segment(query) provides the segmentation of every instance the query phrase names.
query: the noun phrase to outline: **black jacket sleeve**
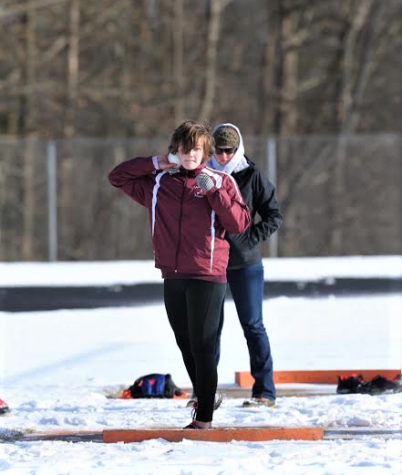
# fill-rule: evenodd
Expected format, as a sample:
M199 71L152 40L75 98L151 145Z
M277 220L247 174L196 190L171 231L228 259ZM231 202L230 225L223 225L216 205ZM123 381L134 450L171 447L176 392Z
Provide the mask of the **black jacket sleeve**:
M259 169L254 175L253 188L253 210L260 216L261 220L255 224L252 224L250 228L250 237L257 242L262 242L269 238L272 234L278 230L282 222L282 215L280 211L277 199L275 186L273 184Z

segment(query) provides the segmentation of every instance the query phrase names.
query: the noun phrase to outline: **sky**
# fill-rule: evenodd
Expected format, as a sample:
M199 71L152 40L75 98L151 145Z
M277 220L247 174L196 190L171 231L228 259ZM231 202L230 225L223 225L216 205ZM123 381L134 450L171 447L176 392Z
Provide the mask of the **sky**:
M186 407L186 400L124 400L114 397L138 377L149 372L171 373L176 384L187 389L190 385L161 301L149 306L10 313L0 311L0 397L10 405L11 413L0 417L0 475L76 475L191 474L372 475L400 475L402 471L402 393L376 396L362 395L336 395L336 385L279 385L276 409L241 407L242 399L226 396L222 405L214 414L214 426L291 426L324 427L327 435L324 441L276 441L258 442L236 441L225 443L189 441L171 443L161 439L129 444L106 444L91 442L38 441L18 440L19 435L51 430L99 430L112 428L183 427L191 421L191 409ZM264 320L270 339L276 370L312 369L400 369L402 365L402 297L399 293L357 297L291 298L284 296L264 300ZM126 262L114 263L0 264L0 286L37 285L96 285L160 281L160 277L150 261ZM267 280L319 279L345 276L402 277L402 256L392 256L385 258L279 259L264 261ZM218 388L224 393L235 386L234 372L248 370L248 352L232 301L226 301ZM312 396L281 396L281 389L293 389L319 394ZM358 429L359 436L345 435L348 429Z

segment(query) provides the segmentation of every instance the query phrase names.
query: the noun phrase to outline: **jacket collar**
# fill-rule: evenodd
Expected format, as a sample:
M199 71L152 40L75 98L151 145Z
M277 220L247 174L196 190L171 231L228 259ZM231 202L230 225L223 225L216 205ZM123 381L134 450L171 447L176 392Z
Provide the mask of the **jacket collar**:
M182 174L190 177L194 177L201 173L204 168L206 167L206 163L204 162L197 167L197 168L193 170L188 170L181 166L179 169L180 173L182 173Z

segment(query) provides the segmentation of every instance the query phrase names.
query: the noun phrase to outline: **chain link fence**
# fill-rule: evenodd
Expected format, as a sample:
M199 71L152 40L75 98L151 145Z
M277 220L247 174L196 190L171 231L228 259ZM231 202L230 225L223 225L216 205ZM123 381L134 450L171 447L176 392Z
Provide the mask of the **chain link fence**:
M129 157L159 154L167 149L166 138L122 140L98 138L48 141L27 139L0 139L0 261L11 261L149 259L153 257L147 211L108 185L107 175L114 165ZM264 257L292 257L313 256L402 254L402 135L394 134L333 136L304 136L272 138L244 136L246 153L276 184L284 222L276 236L262 246Z

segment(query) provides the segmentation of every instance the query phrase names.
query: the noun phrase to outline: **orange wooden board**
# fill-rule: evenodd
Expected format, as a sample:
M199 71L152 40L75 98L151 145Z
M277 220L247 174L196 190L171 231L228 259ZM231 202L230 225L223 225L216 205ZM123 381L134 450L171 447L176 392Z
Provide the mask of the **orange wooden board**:
M274 380L275 384L297 383L301 384L305 383L309 384L337 384L338 380L338 376L343 375L349 376L352 375L362 374L365 380L369 381L376 376L379 375L392 379L401 376L401 369L386 370L382 369L371 370L363 369L358 369L354 370L305 370L283 371L274 371ZM250 387L254 384L254 380L249 371L235 372L235 382L241 387Z
M251 441L290 440L323 440L323 429L319 427L265 427L236 427L232 428L228 427L215 428L202 430L171 428L131 429L112 429L104 430L102 434L102 441L105 443L114 443L121 442L130 443L159 438L172 442L179 442L184 439L217 442L230 442L234 440Z

